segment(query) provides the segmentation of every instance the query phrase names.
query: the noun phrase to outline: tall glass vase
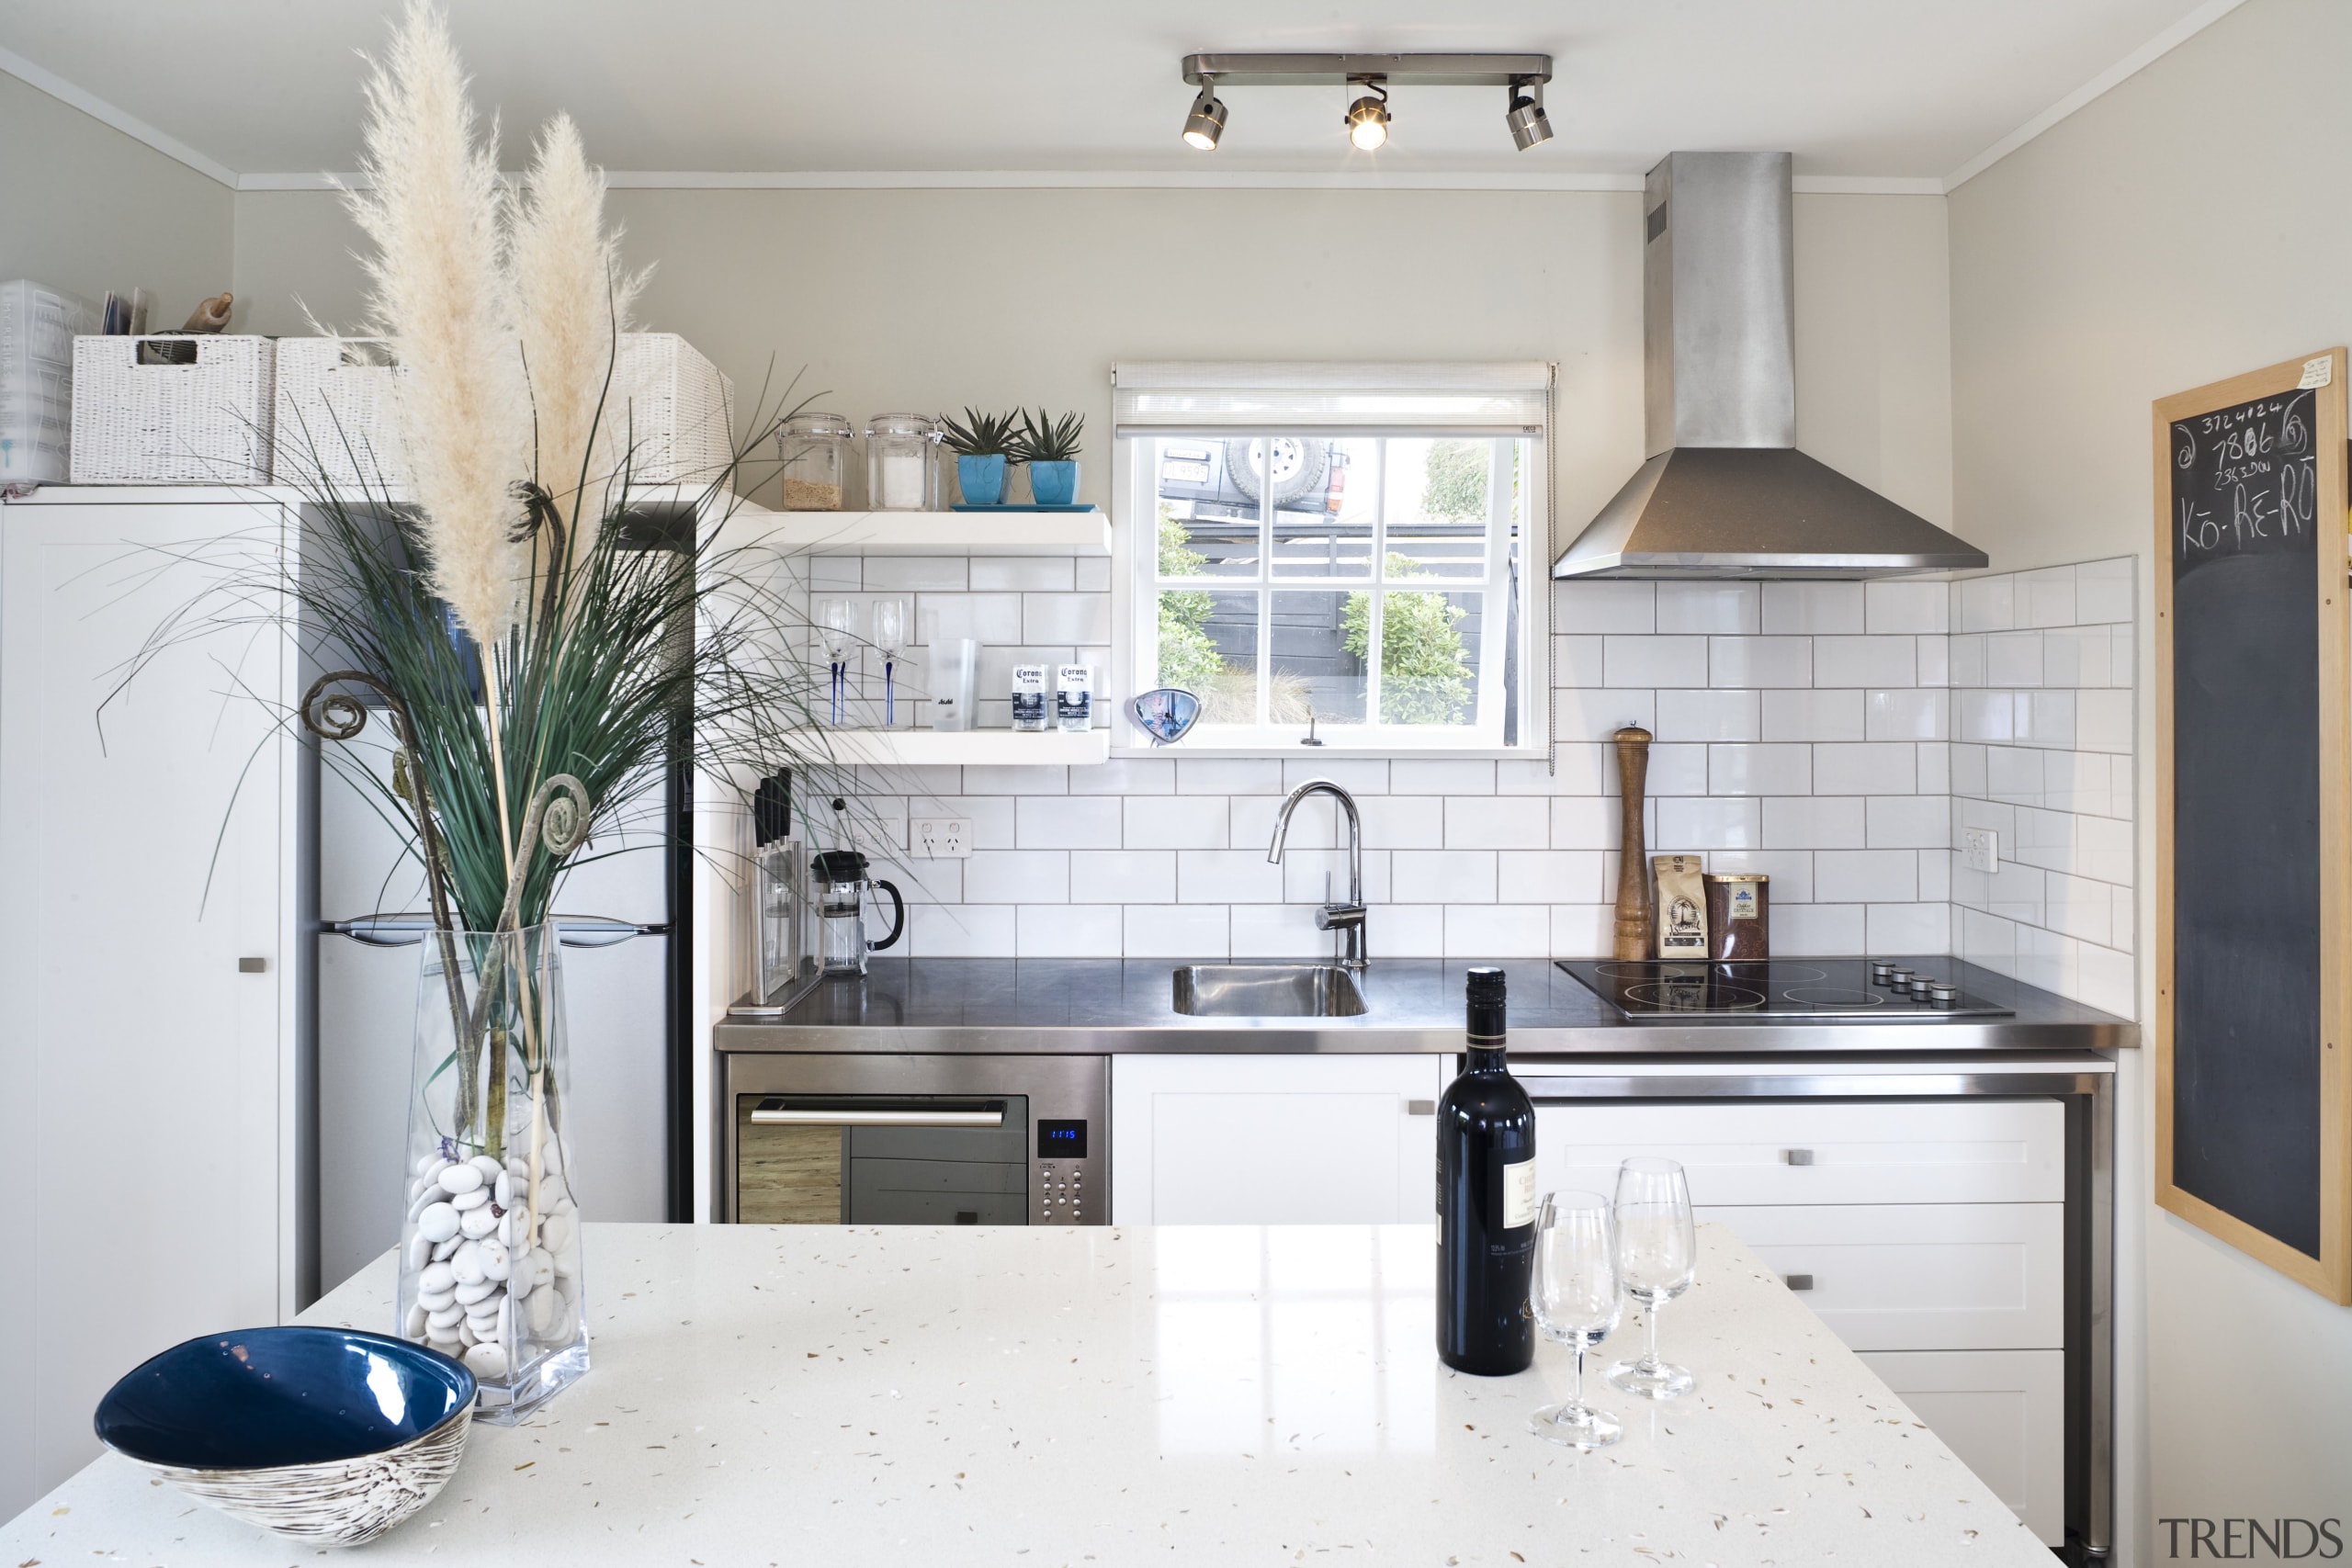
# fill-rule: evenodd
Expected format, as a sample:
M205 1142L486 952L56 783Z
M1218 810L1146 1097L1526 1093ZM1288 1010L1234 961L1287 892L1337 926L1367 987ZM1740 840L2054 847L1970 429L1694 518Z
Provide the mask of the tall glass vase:
M572 1151L568 1135L568 1051L557 928L545 925L502 932L425 932L418 993L397 1312L398 1333L464 1361L479 1381L476 1419L512 1425L586 1371L589 1362L582 1286L581 1221L571 1186Z

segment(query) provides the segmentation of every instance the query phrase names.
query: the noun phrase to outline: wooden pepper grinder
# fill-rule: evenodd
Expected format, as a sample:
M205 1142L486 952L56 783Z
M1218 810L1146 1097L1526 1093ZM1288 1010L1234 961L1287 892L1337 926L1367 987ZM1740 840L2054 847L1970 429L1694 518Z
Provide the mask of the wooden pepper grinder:
M1647 960L1651 955L1653 930L1644 818L1647 750L1653 738L1651 732L1630 724L1614 732L1621 782L1621 860L1615 908L1613 957L1618 960Z

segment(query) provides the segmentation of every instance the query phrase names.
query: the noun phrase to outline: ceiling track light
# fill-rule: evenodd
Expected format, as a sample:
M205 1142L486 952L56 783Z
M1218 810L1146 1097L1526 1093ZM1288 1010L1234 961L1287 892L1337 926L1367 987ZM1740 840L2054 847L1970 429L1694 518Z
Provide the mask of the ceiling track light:
M1212 74L1204 77L1187 118L1182 135L1188 144L1200 151L1215 151L1227 121L1227 107L1214 96L1215 80Z
M1215 94L1219 83L1258 85L1330 85L1370 89L1351 101L1343 118L1351 145L1370 152L1386 143L1391 125L1387 90L1394 86L1501 86L1507 89L1507 126L1517 147L1523 152L1553 138L1543 103L1543 88L1552 75L1552 58L1545 54L1476 53L1202 53L1184 57L1182 80L1199 89L1182 130L1184 141L1200 151L1214 151L1227 124L1227 107Z
M1351 142L1358 151L1370 152L1379 150L1387 141L1390 118L1386 106L1386 88L1379 77L1367 76L1351 79L1351 85L1367 86L1372 91L1357 97L1349 107L1342 119Z

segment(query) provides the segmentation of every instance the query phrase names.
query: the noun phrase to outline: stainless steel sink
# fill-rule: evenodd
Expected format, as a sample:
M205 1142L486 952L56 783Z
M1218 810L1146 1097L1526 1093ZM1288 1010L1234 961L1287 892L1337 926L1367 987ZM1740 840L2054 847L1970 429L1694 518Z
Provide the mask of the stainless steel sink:
M1351 1017L1364 1015L1368 1006L1353 974L1336 964L1193 964L1173 970L1173 1009L1180 1013L1196 1016L1241 1017Z

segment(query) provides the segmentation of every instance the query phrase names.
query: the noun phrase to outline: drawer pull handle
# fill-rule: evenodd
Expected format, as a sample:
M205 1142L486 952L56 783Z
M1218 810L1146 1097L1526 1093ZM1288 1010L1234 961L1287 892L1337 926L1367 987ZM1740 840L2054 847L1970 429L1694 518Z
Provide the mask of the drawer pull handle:
M1793 1292L1809 1292L1815 1288L1815 1277L1809 1273L1794 1273L1786 1276L1786 1287Z
M749 1119L753 1124L849 1127L865 1126L915 1128L1001 1128L1004 1122L1002 1111L842 1110L834 1111L793 1108L767 1109L753 1109Z
M1813 1150L1793 1148L1781 1151L1784 1163L1790 1166L1798 1167L1811 1166L1814 1162L1814 1154Z
M1435 1100L1408 1100L1408 1114L1414 1116L1434 1116L1436 1109Z

